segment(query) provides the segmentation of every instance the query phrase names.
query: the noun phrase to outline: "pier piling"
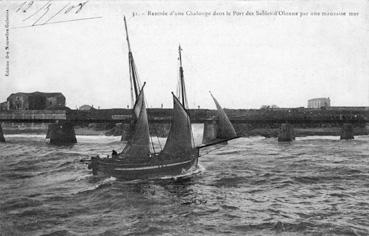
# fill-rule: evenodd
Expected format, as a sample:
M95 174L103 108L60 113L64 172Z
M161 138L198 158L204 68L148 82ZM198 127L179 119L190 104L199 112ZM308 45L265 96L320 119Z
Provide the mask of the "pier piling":
M353 127L351 123L344 123L341 130L341 135L340 137L341 141L342 139L346 140L350 139L354 139L353 131Z
M133 128L134 124L134 123L131 122L130 124L124 124L124 122L121 126L122 128L122 132L121 141L128 141L132 136L133 131L134 127Z
M293 127L292 125L287 123L282 123L284 124L281 124L278 136L278 142L289 142L294 140L295 138Z
M215 119L211 119L204 122L203 136L202 143L205 144L209 143L213 140L216 139L217 135L217 123Z
M3 133L2 127L1 126L1 122L0 124L0 142L5 142L5 139Z
M49 125L46 138L50 138L50 144L54 144L58 145L63 144L61 145L68 144L72 144L77 143L75 132L74 128L72 123L68 122L64 122L60 123L58 122L55 124L51 124Z

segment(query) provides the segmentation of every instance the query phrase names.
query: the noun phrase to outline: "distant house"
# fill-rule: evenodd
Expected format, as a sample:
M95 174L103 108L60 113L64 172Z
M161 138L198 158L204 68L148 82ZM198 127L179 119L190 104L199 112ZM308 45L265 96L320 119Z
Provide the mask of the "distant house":
M45 98L46 96L46 101L47 107L58 107L58 106L62 107L66 105L66 101L65 96L61 93L44 93Z
M83 105L79 107L79 110L85 111L96 110L93 106L89 105Z
M3 102L1 103L0 104L0 111L4 111L9 110L9 103L7 102Z
M15 93L10 95L7 99L8 106L9 110L43 110L49 107L54 107L56 106L65 107L66 100L64 95L61 93L45 93L41 92L25 93Z
M315 98L308 100L308 108L323 108L323 107L325 108L330 107L330 99L329 97L327 98Z

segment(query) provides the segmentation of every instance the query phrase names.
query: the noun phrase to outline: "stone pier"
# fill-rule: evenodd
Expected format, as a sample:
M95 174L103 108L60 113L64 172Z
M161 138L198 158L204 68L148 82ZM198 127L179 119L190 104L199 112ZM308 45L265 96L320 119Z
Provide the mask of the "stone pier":
M57 123L49 125L46 137L50 139L50 144L63 145L68 144L72 144L77 143L74 127L73 127L72 123L68 122L57 122Z
M289 142L294 140L295 138L293 127L292 125L287 123L282 123L284 124L281 124L278 136L278 142Z
M341 130L341 134L340 138L341 140L343 139L347 140L350 139L354 139L353 131L353 127L351 123L346 123L344 124L343 125Z
M0 142L5 142L5 140L3 132L1 125L1 122L0 125Z
M204 122L203 136L202 143L205 144L209 143L213 140L216 139L217 135L217 123L215 119L211 119Z

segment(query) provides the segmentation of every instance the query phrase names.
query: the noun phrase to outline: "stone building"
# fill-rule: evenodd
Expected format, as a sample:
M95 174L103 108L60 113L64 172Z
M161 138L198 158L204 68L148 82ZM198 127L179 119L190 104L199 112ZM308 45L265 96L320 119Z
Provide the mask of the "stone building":
M47 109L50 107L57 107L55 106L65 107L65 100L66 102L65 96L61 93L50 93L34 92L32 93L15 93L10 95L7 99L8 106L9 110L42 110Z
M308 108L320 108L324 107L325 108L330 107L330 99L329 97L327 98L317 98L309 99L308 102Z
M66 103L66 101L65 96L61 93L44 93L44 95L46 98L46 110L49 107L65 107Z
M7 102L3 102L1 103L0 104L0 111L4 111L9 110L9 103Z

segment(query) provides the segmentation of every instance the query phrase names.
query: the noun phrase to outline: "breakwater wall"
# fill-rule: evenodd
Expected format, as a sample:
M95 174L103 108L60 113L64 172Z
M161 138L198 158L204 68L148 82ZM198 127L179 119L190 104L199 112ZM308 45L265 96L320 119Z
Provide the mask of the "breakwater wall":
M352 123L355 135L362 134L369 134L369 107L332 107L324 109L292 108L262 109L225 109L238 134L242 136L262 135L268 137L276 137L281 123L290 123L295 127L296 136L315 135L339 135L341 126L345 123ZM2 122L6 134L11 128L15 133L17 128L24 131L28 128L33 129L45 129L48 123L53 123L57 120L68 120L76 127L81 127L86 134L86 129L100 131L109 135L120 135L122 131L131 118L131 109L97 109L88 111L75 110L55 111L5 111L0 112L0 122ZM148 113L151 134L163 137L167 136L170 126L172 109L149 108ZM192 123L202 123L207 120L212 119L216 116L216 111L208 109L189 109L189 113L191 118Z
M325 135L340 135L342 125L345 123L352 123L354 128L354 135L365 135L369 134L369 107L337 107L335 108L318 109L296 108L260 109L224 109L234 126L237 132L241 136L250 136L259 135L267 137L277 137L281 123L291 123L295 129L295 136ZM170 126L171 109L148 109L149 118L153 121L150 125L151 134L163 137L167 136ZM200 122L206 120L213 119L216 115L216 110L200 109L190 109L189 111L192 123ZM108 135L121 134L123 127L119 125L108 133ZM126 116L130 111L126 109Z
M324 109L296 108L255 109L224 109L231 121L238 123L249 122L269 123L274 121L279 122L289 121L295 123L333 122L338 122L338 123L347 121L356 122L369 122L369 107L331 107ZM67 111L67 119L74 121L98 121L130 120L131 109L100 109L87 111L73 110ZM215 110L205 109L188 109L192 123L201 123L205 120L210 119L216 114ZM157 122L161 121L165 122L171 119L171 109L149 108L148 113L149 120Z
M331 107L324 109L292 108L260 109L224 109L230 119L234 123L282 123L286 122L295 123L304 123L308 125L314 123L343 123L347 122L356 123L369 123L369 107ZM75 110L36 110L14 111L0 111L0 122L22 122L27 123L53 122L57 120L67 120L76 124L81 123L129 123L131 115L131 109L94 109L89 111ZM149 121L156 123L166 123L171 120L172 109L148 108L148 115ZM216 115L216 111L208 109L188 109L192 123L202 123Z

